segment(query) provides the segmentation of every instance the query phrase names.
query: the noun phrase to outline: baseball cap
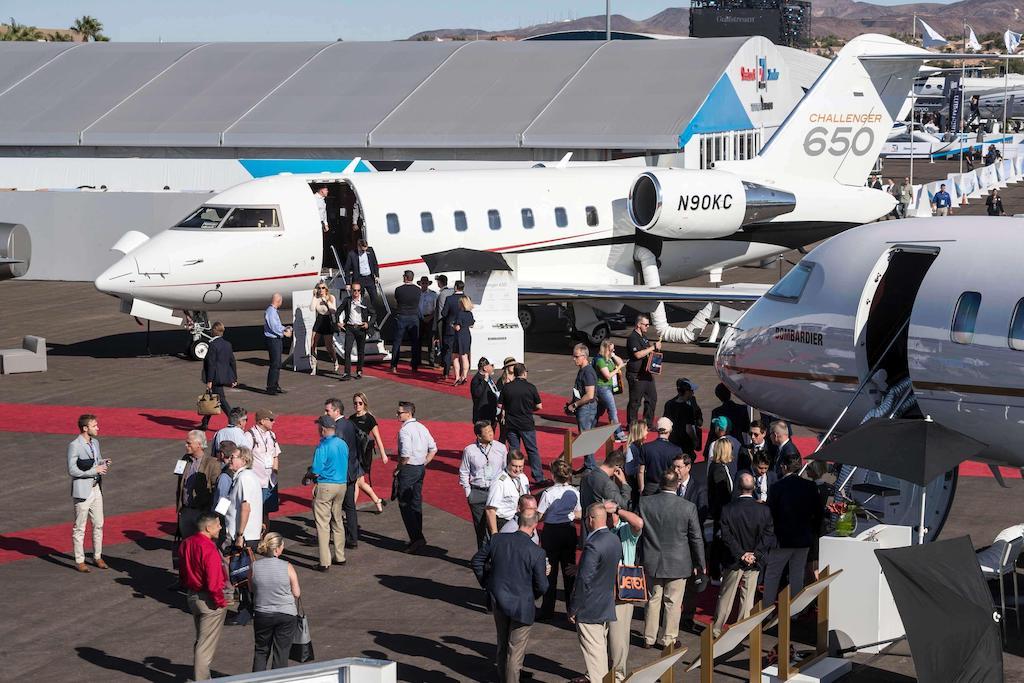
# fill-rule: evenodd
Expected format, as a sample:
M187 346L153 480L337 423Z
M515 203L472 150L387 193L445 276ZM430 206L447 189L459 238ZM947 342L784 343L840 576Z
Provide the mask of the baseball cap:
M728 418L722 415L720 415L712 419L711 426L718 429L727 430L729 429L729 422Z
M274 412L268 409L260 409L256 411L255 418L257 422L266 419L275 420L275 416Z
M666 417L662 417L657 420L656 424L656 428L659 433L666 433L671 432L673 428L673 424L672 420Z
M687 378L681 378L676 381L676 385L677 391L681 391L685 388L689 388L691 391L696 392L699 386L694 382Z
M335 428L335 422L330 416L326 415L320 415L315 422L319 427Z

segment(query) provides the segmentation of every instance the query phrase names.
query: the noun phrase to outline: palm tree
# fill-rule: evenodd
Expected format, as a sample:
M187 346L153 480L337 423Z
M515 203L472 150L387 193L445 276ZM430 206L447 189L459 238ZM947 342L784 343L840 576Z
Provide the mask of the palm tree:
M72 35L60 31L56 31L48 38L52 42L73 42L74 39Z
M88 42L91 37L93 41L103 41L108 39L102 36L103 24L93 16L85 15L75 20L70 28L82 35L85 42Z
M12 16L9 24L5 26L6 29L4 33L0 35L0 41L35 41L43 39L42 33L34 26L18 24Z

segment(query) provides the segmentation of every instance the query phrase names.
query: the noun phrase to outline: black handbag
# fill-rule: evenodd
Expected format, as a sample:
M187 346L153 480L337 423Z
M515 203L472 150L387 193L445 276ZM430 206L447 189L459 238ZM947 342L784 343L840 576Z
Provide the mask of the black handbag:
M276 482L270 489L266 500L264 501L263 506L264 511L268 513L278 511L280 506L279 486Z

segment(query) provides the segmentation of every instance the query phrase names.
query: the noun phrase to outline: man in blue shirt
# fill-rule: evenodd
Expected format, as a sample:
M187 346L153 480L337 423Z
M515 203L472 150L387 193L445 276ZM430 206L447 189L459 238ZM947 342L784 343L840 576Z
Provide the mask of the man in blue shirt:
M279 379L282 362L283 338L292 336L292 330L291 326L285 327L281 322L278 310L283 302L282 294L276 293L272 297L271 303L266 309L264 319L264 336L269 355L270 364L268 369L266 390L268 394L282 394L286 392L279 386Z
M932 202L935 207L937 216L948 216L951 212L951 198L949 194L946 190L946 185L941 183L939 191L934 194L932 198Z
M349 449L345 442L336 436L334 419L324 414L316 420L321 440L315 451L310 471L316 483L313 494L312 507L314 515L319 551L318 571L324 572L328 570L332 562L330 542L334 541L333 562L339 565L345 565L345 540L342 525L342 507L347 486Z

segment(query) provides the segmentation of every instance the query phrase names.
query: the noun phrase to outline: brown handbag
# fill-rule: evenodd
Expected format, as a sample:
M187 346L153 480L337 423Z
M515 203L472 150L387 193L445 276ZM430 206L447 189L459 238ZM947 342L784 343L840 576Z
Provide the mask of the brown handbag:
M219 415L222 411L219 396L207 390L197 398L197 411L198 415L205 416Z

